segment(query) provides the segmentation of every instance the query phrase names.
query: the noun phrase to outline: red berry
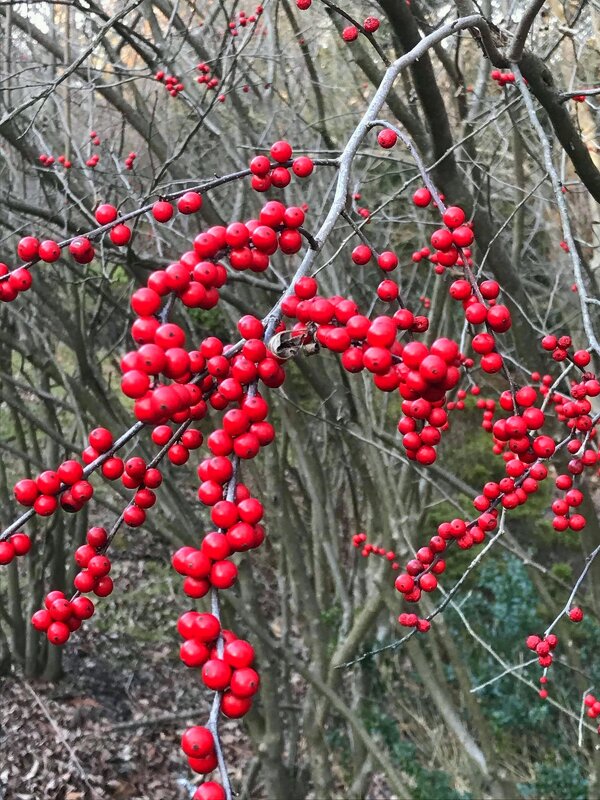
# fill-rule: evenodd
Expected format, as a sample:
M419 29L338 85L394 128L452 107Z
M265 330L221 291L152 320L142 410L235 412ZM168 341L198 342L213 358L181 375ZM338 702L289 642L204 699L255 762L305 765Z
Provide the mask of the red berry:
M213 736L208 728L201 726L195 726L186 730L182 736L181 745L182 749L187 756L197 758L209 755L214 751L214 741Z
M208 688L217 691L222 691L228 687L232 676L232 671L229 665L222 660L217 658L211 658L202 666L202 680Z
M258 673L253 669L248 666L243 668L235 669L231 677L230 688L231 692L238 697L245 698L252 697L258 691L260 684L260 679Z
M38 251L38 255L44 262L51 263L55 262L60 257L61 249L58 244L58 243L52 240L45 240L40 243Z
M32 261L38 257L40 242L35 237L27 236L20 240L17 246L17 255L24 261Z
M388 149L393 148L397 141L397 134L392 130L387 128L383 128L378 134L377 140L379 145L384 149Z
M193 800L225 800L226 796L225 791L221 785L213 781L206 781L197 788L193 797ZM302 2L307 2L310 4L311 0L297 0L298 4Z
M201 195L193 191L187 191L177 202L177 207L179 212L187 215L195 213L199 211L202 205L202 199Z
M291 159L292 153L292 147L286 140L280 140L273 144L270 149L270 154L275 161L282 163Z
M164 223L168 221L172 218L174 211L172 204L166 201L159 200L152 205L152 216L159 222Z
M449 228L457 228L465 223L466 217L465 212L460 207L454 206L449 206L443 214L442 218L445 225Z
M102 204L96 209L95 216L98 223L102 226L112 223L117 219L118 213L115 206L108 204Z
M429 205L432 200L432 196L430 192L427 188L419 188L413 195L413 202L415 206L421 207L425 207Z

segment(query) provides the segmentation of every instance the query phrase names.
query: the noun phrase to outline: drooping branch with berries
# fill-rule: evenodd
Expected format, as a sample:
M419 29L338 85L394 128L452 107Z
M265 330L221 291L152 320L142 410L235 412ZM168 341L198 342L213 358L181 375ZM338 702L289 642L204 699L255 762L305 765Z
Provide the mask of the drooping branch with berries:
M157 198L126 211L109 202L95 203L96 226L58 240L28 233L19 239L16 262L0 266L0 301L22 303L35 292L38 273L67 256L85 272L109 246L113 254L129 252L135 226L173 226L202 219L185 251L164 268L151 267L144 284L132 290L126 338L134 347L120 356L121 393L136 421L121 433L100 425L90 431L84 452L15 482L13 497L26 510L0 532L0 564L12 567L33 548L26 527L35 520L89 509L101 479L117 484L127 499L111 526L92 525L73 554L76 567L72 590L50 589L30 622L53 646L62 646L97 610L90 596L103 599L113 592L111 544L146 523L160 499L169 464L177 468L206 448L196 466L204 532L190 531L171 559L192 609L179 616L180 659L213 694L211 707L183 734L181 745L191 771L205 777L216 771L220 782L207 778L195 789L194 800L231 800L236 794L219 731L222 718L240 719L250 712L261 681L255 645L224 626L226 597L253 554L265 542L265 503L243 482L252 461L274 444L278 420L271 407L290 372L338 357L348 397L368 389L396 416L399 439L393 444L406 464L426 469L435 466L441 444L472 396L503 475L473 488L472 511L443 519L434 530L403 531L403 542L379 544L368 533L351 533L351 542L365 559L377 560L382 584L396 589L397 622L409 633L361 655L360 637L334 666L347 668L427 634L492 550L501 545L511 514L542 492L545 480L560 493L551 501L552 527L556 532L582 532L589 520L582 507L593 502L589 481L598 468L596 397L600 396L595 288L579 250L550 143L537 116L532 95L517 63L491 73L504 92L516 83L529 122L537 135L555 198L564 252L569 256L582 326L577 336L548 328L527 354L519 350L526 324L522 298L486 270L496 237L480 237L476 203L469 207L443 180L444 155L414 140L402 124L386 120L386 106L409 70L416 74L429 54L462 34L485 40L490 31L487 19L476 13L447 21L422 37L415 46L390 59L375 37L381 22L370 15L361 25L346 11L326 1L328 12L350 21L341 38L348 46L364 37L385 66L365 111L338 153L315 158L283 138L271 144L266 155L255 147L248 166L152 194ZM408 164L413 183L411 209L430 236L411 242L412 256L406 264L375 224L386 212L358 209L360 175L375 161ZM531 633L526 642L541 670L539 698L549 698L548 672L561 648L554 628L562 621L581 623L585 612L575 603L600 551L599 545L586 554L585 565L559 613L541 635ZM246 208L258 195L308 185L322 172L329 175L320 211L269 198L249 220ZM256 275L276 297L270 308L248 295L252 313L237 313L247 301L235 291ZM236 320L236 337L210 329L229 290ZM462 552L479 552L452 587L443 590L438 581ZM228 191L236 192L238 211L224 224L204 224ZM174 101L186 88L177 73L159 69L152 73ZM328 276L351 271L359 300L334 277L338 291L320 290ZM233 40L248 25L255 31L264 8L250 17L243 15L228 27ZM212 91L220 85L205 60L198 65L197 85ZM423 289L418 308L407 273L420 269L433 301ZM556 379L544 373L544 357L570 369ZM598 716L598 702L591 692L584 700L590 719ZM344 598L344 581L332 565L333 583ZM384 273L374 293L365 274ZM339 242L341 235L354 242L348 258ZM149 431L152 456L141 455ZM125 167L131 172L137 155L131 150ZM46 153L40 163L48 170L55 164ZM241 48L229 75L244 62ZM298 10L308 12L313 4L298 0ZM593 90L582 90L574 99L593 97ZM381 608L374 602L368 613L375 619ZM510 53L523 55L519 38ZM443 323L456 320L445 336ZM400 201L393 191L387 203Z

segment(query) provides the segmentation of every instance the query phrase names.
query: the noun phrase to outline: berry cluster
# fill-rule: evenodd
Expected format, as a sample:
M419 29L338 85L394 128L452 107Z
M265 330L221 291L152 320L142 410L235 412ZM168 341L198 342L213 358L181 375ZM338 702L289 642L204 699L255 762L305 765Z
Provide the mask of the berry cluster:
M291 146L287 141L281 140L273 144L270 149L271 158L277 163L274 167L266 156L257 156L252 159L249 166L252 174L251 185L254 190L260 192L267 191L270 187L283 188L289 184L291 179L289 169L285 165L291 160L293 151ZM304 178L309 176L314 168L313 160L305 156L301 156L294 159L291 164L292 171L297 177ZM298 225L303 224L299 221Z
M84 620L91 618L95 610L93 602L86 597L78 596L71 600L67 599L63 592L57 591L51 591L45 598L45 607L35 612L32 618L32 623L36 630L46 633L49 642L54 645L63 645L68 641L70 634L80 628Z
M590 354L587 350L578 350L571 354L569 352L572 348L572 340L569 335L565 335L558 337L554 335L547 335L542 338L541 344L543 349L552 353L552 357L555 361L560 362L567 360L571 361L577 366L582 368L588 365L591 359Z
M549 634L543 637L534 634L527 637L526 644L528 648L536 653L540 666L547 668L552 664L553 658L551 651L555 649L558 644L558 637L554 634Z
M391 568L395 571L399 570L399 565L396 560L397 557L395 552L391 550L386 550L386 548L367 542L367 535L364 533L357 533L352 538L352 543L355 548L361 548L361 557L366 558L372 555L384 558L390 563Z
M501 87L502 87L508 84L514 84L516 79L514 73L511 71L504 71L497 69L491 70L491 78Z
M56 470L45 470L35 479L25 478L16 483L13 490L15 498L18 503L26 507L33 507L35 513L41 516L50 516L57 510L60 497L60 504L64 510L70 512L79 511L91 498L93 494L93 489L90 483L84 478L84 467L76 460L66 460L60 464Z
M173 98L177 98L180 92L184 90L184 84L182 83L177 75L166 74L164 70L159 70L154 77L156 81L163 83L167 91Z
M56 161L60 164L66 169L70 169L72 166L72 162L62 153L56 160L52 155L44 154L43 153L39 155L39 161L43 166L48 167L52 166Z
M9 564L17 557L26 555L31 548L31 541L29 536L21 532L11 534L10 538L0 542L0 565L3 566Z
M211 76L211 68L206 62L202 62L197 65L197 69L201 74L197 76L196 80L198 84L204 84L209 89L215 90L220 82L218 78L214 76Z
M135 160L137 157L137 153L133 151L128 154L128 155L125 160L125 166L127 170L132 170L134 165Z
M247 16L246 12L242 10L239 11L236 19L234 19L228 24L228 29L233 38L238 36L238 27L245 28L250 23L254 23L262 14L264 9L262 5L258 5L253 14Z
M463 210L456 206L445 209L443 220L447 228L438 230L433 233L431 239L433 251L426 245L412 254L412 262L418 263L425 259L434 265L435 274L442 275L449 267L459 267L472 266L471 251L470 246L475 241L471 223L466 220L466 216ZM415 191L412 199L415 206L421 209L431 205L437 207L428 188L423 187ZM445 199L444 195L439 195L441 202Z
M593 694L589 693L584 697L584 705L587 709L587 716L591 719L596 719L600 714L600 701ZM600 724L598 727L598 732L600 735Z
M201 678L204 685L212 691L223 692L221 703L221 712L229 718L240 718L250 710L253 697L259 689L260 681L259 675L252 667L255 656L254 649L250 643L236 637L230 630L222 630L219 620L213 614L190 611L184 613L179 619L177 628L184 641L180 648L180 658L188 668L201 668ZM197 772L211 772L213 768L206 770L200 770L191 765ZM219 655L219 639L223 646ZM191 755L184 746L185 755Z

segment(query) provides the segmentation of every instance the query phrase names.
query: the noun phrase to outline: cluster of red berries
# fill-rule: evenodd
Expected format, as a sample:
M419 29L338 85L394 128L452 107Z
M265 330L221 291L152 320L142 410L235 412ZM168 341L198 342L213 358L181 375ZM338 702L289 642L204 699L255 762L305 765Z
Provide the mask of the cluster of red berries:
M83 621L90 618L94 613L94 604L89 598L78 596L71 600L67 599L63 592L53 591L46 596L44 607L33 614L32 623L35 629L41 632L45 632L49 642L57 646L65 644L72 633L81 627Z
M547 335L542 338L541 343L542 348L547 351L552 353L552 357L555 361L560 362L567 360L571 360L576 366L582 368L588 365L591 359L590 353L586 350L581 349L569 354L569 352L572 348L572 339L569 335L565 335L558 337L554 335Z
M280 365L260 340L264 332L261 321L249 316L240 322L240 329L247 340L241 353L228 355L222 342L215 337L205 339L198 350L185 350L186 335L181 327L173 323L161 323L157 317L165 295L174 293L189 307L212 308L219 300L218 288L226 281L226 269L217 260L220 256L227 257L232 268L262 271L269 266L269 257L278 247L283 253L297 252L303 242L295 226L304 220L303 210L272 201L263 206L258 219L245 223L233 223L227 227L214 227L196 237L193 251L184 254L179 261L151 274L146 287L136 291L132 297L132 306L138 317L132 325L132 335L140 349L127 354L120 363L123 371L122 391L135 400L135 414L138 419L148 423L161 424L169 419L179 423L190 416L201 419L207 407L201 401L201 392L214 388L213 407L224 408L230 401L242 399L243 385L259 377L270 386L279 386L284 378ZM177 382L167 386L150 382L162 375ZM204 378L199 389L192 381L202 373Z
M180 92L184 90L184 84L180 81L179 76L167 74L162 69L156 72L154 77L156 81L163 83L169 94L174 98L178 96Z
M205 84L208 89L214 90L218 86L220 82L218 78L213 76L211 78L211 70L209 65L204 62L202 62L197 65L197 69L201 74L197 76L196 80L198 84Z
M529 495L539 491L539 482L546 479L548 473L547 468L542 464L536 461L528 471L525 464L520 459L516 459L512 457L507 461L505 466L506 476L498 481L490 481L485 484L481 494L474 498L473 503L474 508L480 512L487 511L499 505L506 509L512 509L527 502Z
M260 192L267 191L270 187L283 188L290 183L291 177L289 169L283 165L291 160L293 151L291 145L286 140L281 140L274 143L270 149L270 155L277 165L273 167L268 157L263 155L257 156L252 159L249 166L252 174L251 185L254 190ZM293 159L291 166L293 173L300 178L308 177L313 171L314 167L313 161L304 155Z
M486 280L475 286L469 281L464 279L458 279L452 283L449 289L449 294L453 299L462 303L466 321L474 326L485 325L487 331L476 334L473 338L471 343L473 351L481 357L480 362L481 369L485 372L491 374L499 372L503 367L503 358L496 348L496 339L494 334L503 333L509 330L512 324L511 313L507 306L496 302L500 291L499 284L494 280Z
M197 495L201 502L212 507L211 518L218 530L207 533L202 540L200 548L182 547L173 556L173 568L185 578L183 589L188 596L196 598L204 596L212 586L218 589L227 589L237 580L237 567L229 558L232 554L258 548L266 538L264 528L260 523L264 511L262 503L252 496L245 485L238 483L232 500L224 499L227 484L233 479L233 464L227 456L234 452L239 459L255 458L262 446L268 445L274 439L274 428L263 419L267 412L267 403L258 395L250 395L240 403L240 407L230 409L223 417L223 428L214 430L206 441L214 456L203 460L197 469L201 482Z
M555 499L552 503L551 509L554 515L552 522L553 529L560 532L565 531L569 529L576 532L580 531L585 527L587 520L583 515L575 511L582 503L584 499L584 495L581 490L573 486L573 479L571 475L567 474L559 474L555 481L556 488L564 492L564 495Z
M463 389L458 389L456 395L456 400L451 400L446 403L446 411L457 410L463 410L467 407L465 401L467 397L467 391ZM481 391L479 386L475 385L470 387L470 393L474 396L478 395ZM464 363L466 367L469 360L465 360Z
M447 423L447 414L443 408L448 390L455 387L460 378L461 357L456 343L448 339L437 339L430 348L416 341L403 344L396 339L400 331L427 330L427 319L417 319L409 309L400 308L392 317L382 315L371 320L360 314L357 304L348 299L337 296L326 298L317 295L317 283L314 278L304 277L294 286L294 294L284 298L281 311L287 316L299 320L292 330L300 333L306 330L306 323L316 323L316 339L323 346L342 355L341 363L348 372L356 373L366 369L373 374L374 383L380 390L390 392L398 389L404 401L402 407L405 417L399 424L408 456L424 464L431 464L436 458L435 447L440 441L440 431ZM354 263L366 263L372 253L367 245L359 245L353 252ZM383 261L388 269L398 263L395 254L390 253L379 256L381 265L383 256L390 256Z
M450 206L443 213L442 218L446 228L436 230L431 237L432 251L427 245L412 254L412 261L418 263L424 259L433 264L436 274L443 274L447 268L456 267L472 266L471 251L470 246L474 240L474 235L471 222L467 221L465 212L459 206ZM429 189L422 187L414 192L412 198L413 204L419 208L425 208L430 205L437 206ZM444 195L440 195L440 200L445 200Z
M32 624L37 630L46 632L50 642L55 645L63 645L72 633L80 627L81 621L92 616L95 610L94 603L80 595L92 592L98 597L106 597L113 592L113 581L109 574L111 570L111 562L106 554L110 541L106 530L101 527L91 527L86 534L86 543L77 548L74 555L75 562L80 569L73 581L76 591L71 600L67 600L63 592L56 591L50 592L45 599L45 608L33 613Z
M45 154L40 154L39 158L39 162L44 166L49 167L53 165L56 161L62 165L66 169L70 169L72 166L72 162L66 158L66 156L62 154L56 159L53 156Z
M121 480L126 489L136 490L132 500L123 513L123 521L130 527L138 527L146 521L146 510L152 507L156 501L155 490L162 484L162 473L155 467L148 467L142 457L134 456L123 463L122 458L111 460L111 472L107 475L107 470L103 469L103 473L108 479L115 480L121 472ZM199 431L193 431L193 440L186 438L187 446L183 444L173 444L168 453L170 462L177 466L186 462L189 456L189 451L192 447L199 447L202 441L202 436ZM185 436L186 431L181 438Z
M551 633L544 637L536 635L527 636L526 643L527 648L535 652L538 657L539 664L545 669L551 666L553 659L552 652L558 644L558 637Z
M23 266L16 269L11 272L6 264L0 262L0 276L9 276L4 280L0 280L0 302L11 302L17 298L19 294L28 290L32 284L32 275L28 268Z
M252 220L247 223L233 223L227 229L219 225L196 238L193 248L200 258L190 266L196 266L200 259L212 258L220 250L228 250L230 265L237 270L249 269L260 273L268 267L270 255L278 249L287 254L297 253L303 243L298 229L304 221L304 209L292 207L287 209L280 203L274 201L263 208L259 220ZM278 165L272 168L268 159L263 156L256 157L251 165L253 189L265 192L271 185L282 187L290 182L289 170L281 165L290 159L292 152L290 144L281 140L272 146L271 153ZM39 261L54 263L61 256L61 246L54 240L40 241L32 236L25 236L18 243L17 254L27 265ZM32 286L32 275L25 265L10 271L6 264L0 264L0 302L11 302L22 292L27 291ZM129 225L117 222L118 214L116 207L106 203L99 206L94 215L101 226L115 224L109 231L109 237L114 246L126 246L132 237ZM95 250L92 241L87 236L78 236L69 242L68 249L76 263L88 264L95 258ZM191 307L212 307L218 300L217 285L209 285L206 298L200 303L199 297L203 292L202 282L193 281L186 295ZM177 210L184 214L192 214L200 210L202 203L201 195L194 191L187 191L177 200ZM166 222L171 219L174 210L172 204L160 199L152 206L152 214L157 221ZM310 158L299 157L292 162L292 171L299 177L308 177L315 166ZM213 267L217 272L216 284L226 279L224 268L216 262ZM127 169L132 168L136 153L131 152L126 160ZM182 258L194 261L194 253L188 253ZM264 227L272 227L278 235L266 231Z
M590 413L592 409L591 404L587 397L596 398L600 393L600 383L593 373L584 373L581 382L572 382L570 390L572 400L559 393L553 394L552 399L555 404L555 410L558 420L565 423L568 428L575 434L589 434L589 438L594 438L596 433ZM578 452L577 442L581 446L581 441L574 439L568 446L569 452L574 454ZM591 465L594 461L586 462L586 465Z
M481 410L483 410L482 421L481 427L487 432L491 433L493 428L493 419L496 406L496 401L492 399L479 398L476 403L476 407Z
M0 541L0 567L11 563L17 557L23 556L27 554L31 547L31 541L29 536L21 532L12 534L7 540Z
M206 774L214 770L218 765L213 734L209 728L202 726L194 726L186 730L182 737L181 746L188 759L188 763L193 770L201 774ZM225 800L226 796L223 786L213 781L204 781L196 790L193 796L193 800Z
M353 42L358 38L360 31L358 27L354 25L351 25L344 28L342 32L342 39L346 42ZM371 16L365 19L362 27L366 33L374 33L380 26L380 22L378 18ZM297 6L301 7L299 2Z
M190 668L201 668L201 679L205 686L211 690L224 693L221 702L221 712L229 718L238 718L244 716L252 707L252 698L259 689L260 679L256 670L252 668L255 656L254 649L250 643L236 637L230 630L222 630L218 618L212 614L190 611L184 613L179 619L177 628L184 641L180 648L180 659ZM187 756L191 756L184 747ZM205 771L212 771L214 767Z
M256 7L254 14L247 16L245 11L241 10L238 13L237 19L232 20L228 25L228 29L231 35L235 37L238 36L238 27L245 28L250 23L254 23L263 12L263 7L260 5Z
M99 597L109 596L113 589L113 582L109 575L111 568L111 562L106 553L110 543L107 532L103 527L91 527L86 534L86 543L76 550L74 556L75 561L80 570L74 579L74 586L77 592L86 593L93 592Z
M439 524L437 535L430 538L428 545L420 548L415 552L415 557L406 563L404 572L397 576L394 587L402 594L405 601L411 603L419 602L423 591L429 593L437 589L438 581L437 576L446 570L446 562L442 555L453 542L461 549L469 549L476 544L483 542L486 533L497 527L497 512L493 510L482 514L473 522L468 523L464 520L458 518ZM415 627L421 632L426 632L429 628L429 620L421 620L413 614L402 614L399 618L400 624L409 627Z
M32 507L39 516L49 516L57 510L60 496L60 504L65 511L73 512L81 509L91 498L93 494L93 489L91 485L84 477L83 467L77 460L66 460L60 464L56 470L45 470L35 479L26 478L18 481L15 485L13 491L17 502L26 507Z
M424 246L420 250L412 252L411 260L415 263L419 263L425 260L434 265L434 272L438 275L443 275L446 271L446 267L443 262L446 256L442 256L442 261L438 261L438 252L432 251L430 247ZM461 248L460 254L453 265L457 267L462 267L466 265L472 266L473 262L471 257L472 253L470 248Z
M448 416L445 409L447 392L455 387L460 379L460 367L462 360L457 343L447 338L442 338L434 341L430 347L418 341L408 342L401 351L402 363L397 369L400 379L399 390L403 399L402 408L403 417L398 421L398 430L403 436L402 442L408 458L424 465L432 464L436 459L436 447L441 439L441 432L447 429Z
M422 591L431 592L437 588L437 575L444 571L446 565L442 555L453 542L461 549L468 549L483 542L486 534L497 527L498 507L513 508L527 501L528 496L538 490L539 481L544 480L548 474L546 466L537 460L528 467L527 461L531 461L530 453L519 453L515 455L511 454L505 466L506 477L497 482L490 481L484 485L482 494L474 499L473 504L480 515L470 523L458 518L439 524L437 534L430 539L428 546L420 548L413 559L407 562L404 572L396 578L396 589L402 593L407 602L415 603L419 601ZM401 624L408 624L404 615L401 620Z
M396 560L397 557L395 552L374 544L367 542L367 535L364 533L354 534L352 538L352 544L356 549L360 548L362 557L366 558L372 555L384 558L389 562L392 569L396 571L399 569L399 565Z
M504 71L497 69L491 70L491 77L498 85L502 87L508 84L514 84L516 79L514 73L511 71Z
M587 709L587 716L591 719L596 719L600 714L600 701L593 694L589 693L584 697L584 704ZM600 724L598 727L598 732L600 735Z
M125 160L125 166L127 170L132 170L134 165L135 160L137 157L137 153L133 151L128 154L128 155Z
M96 167L100 160L100 156L97 154L92 154L86 161L86 166L92 169ZM92 145L99 146L100 144L100 139L96 131L92 130L90 133L90 137Z
M548 435L533 435L542 428L546 419L545 413L535 405L539 395L532 386L525 386L515 391L514 395L508 391L503 392L499 399L499 405L504 411L513 412L507 417L498 419L491 427L495 445L500 449L495 452L502 452L506 447L511 455L515 454L525 464L530 464L540 458L545 459L549 458L553 455L556 446L554 440Z

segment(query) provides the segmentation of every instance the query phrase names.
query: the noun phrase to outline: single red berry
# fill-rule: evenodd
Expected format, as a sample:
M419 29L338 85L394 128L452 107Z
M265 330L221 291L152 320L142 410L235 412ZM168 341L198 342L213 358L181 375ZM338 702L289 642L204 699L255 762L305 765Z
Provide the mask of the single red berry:
M199 758L211 754L214 750L214 741L213 736L210 730L203 726L195 726L186 730L182 737L181 746L185 754L190 757Z
M292 155L292 148L288 141L280 140L273 144L270 149L270 154L273 159L278 162L281 163L288 161Z
M44 262L51 263L55 262L60 257L61 249L58 244L58 243L52 240L45 240L40 243L38 251L39 256Z
M414 204L419 207L425 207L429 205L432 200L432 196L430 192L427 188L420 188L414 192L412 199Z
M383 128L378 134L377 139L378 143L382 148L386 149L390 149L394 147L397 141L397 134L392 130L388 128Z
M354 26L347 26L342 33L342 37L344 41L349 42L355 41L358 38L359 32L358 28Z
M223 691L228 687L231 679L232 673L230 666L220 659L216 658L211 658L202 666L202 680L208 688L217 691Z

